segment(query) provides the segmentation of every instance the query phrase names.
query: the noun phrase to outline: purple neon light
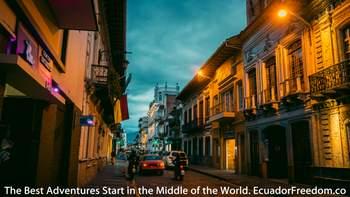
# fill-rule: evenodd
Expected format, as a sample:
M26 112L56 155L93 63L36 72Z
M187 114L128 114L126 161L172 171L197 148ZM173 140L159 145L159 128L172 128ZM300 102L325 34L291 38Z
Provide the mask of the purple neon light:
M59 92L59 88L58 87L54 87L53 90L56 94L57 93Z

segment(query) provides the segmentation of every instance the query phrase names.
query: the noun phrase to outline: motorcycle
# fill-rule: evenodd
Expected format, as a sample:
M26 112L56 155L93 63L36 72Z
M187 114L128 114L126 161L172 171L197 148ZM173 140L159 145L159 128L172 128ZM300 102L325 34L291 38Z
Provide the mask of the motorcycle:
M133 180L136 173L136 166L134 163L132 166L128 168L128 178L129 180Z
M179 180L177 179L179 178L181 182L184 178L185 173L184 166L182 165L177 166L179 167L175 167L175 172L174 170L175 176L175 180Z

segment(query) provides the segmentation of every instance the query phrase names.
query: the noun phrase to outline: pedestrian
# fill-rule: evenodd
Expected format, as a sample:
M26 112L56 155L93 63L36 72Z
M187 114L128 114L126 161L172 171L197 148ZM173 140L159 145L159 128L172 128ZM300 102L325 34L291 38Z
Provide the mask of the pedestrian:
M113 149L111 153L111 162L113 166L115 162L116 153L114 149Z

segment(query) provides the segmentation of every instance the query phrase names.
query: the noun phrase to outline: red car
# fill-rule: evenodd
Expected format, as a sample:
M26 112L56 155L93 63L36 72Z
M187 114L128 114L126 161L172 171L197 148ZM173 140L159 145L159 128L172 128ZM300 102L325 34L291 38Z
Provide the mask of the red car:
M140 163L139 170L140 174L143 174L145 172L156 172L160 175L163 175L165 167L164 163L161 158L160 156L153 154L146 154L141 158Z

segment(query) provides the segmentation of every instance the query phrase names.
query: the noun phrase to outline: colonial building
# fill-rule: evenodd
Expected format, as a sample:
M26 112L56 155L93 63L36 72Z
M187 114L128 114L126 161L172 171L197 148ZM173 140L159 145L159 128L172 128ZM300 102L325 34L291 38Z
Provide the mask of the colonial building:
M139 134L138 143L140 147L140 150L147 150L147 141L148 125L148 118L146 115L145 117L141 117L139 120L139 125L138 123L139 130Z
M261 1L247 0L247 11L248 27L241 33L244 67L245 105L247 152L249 174L263 177L289 179L289 181L323 183L332 180L340 184L349 181L350 174L349 146L349 116L348 91L349 47L350 1L319 1L315 0L303 1Z
M164 150L165 146L164 142L166 134L166 128L165 124L167 115L173 108L175 105L176 96L178 95L179 91L179 86L171 87L166 84L165 82L165 86L161 87L157 84L154 91L154 100L150 104L148 114L148 130L147 139L148 137L147 149L151 151L159 151Z
M125 56L118 56L118 57L111 55L116 51L125 51L125 35L126 5L126 1L118 1L114 8L118 10L124 14L116 16L111 5L106 2L99 1L95 3L95 7L101 14L96 16L97 18L99 31L89 32L87 40L88 46L86 56L85 87L81 126L80 148L79 153L79 180L78 185L84 185L90 181L102 167L111 162L111 153L113 149L117 150L122 141L122 131L120 121L124 119L125 115L120 108L126 106L125 100L121 99L125 89L119 81L125 81L125 70L126 61ZM109 20L120 20L115 29L107 25ZM115 43L110 43L109 40L120 40ZM84 122L86 119L92 122ZM109 30L112 34L108 35Z
M105 49L118 52L110 55L114 69L120 76L124 76L125 66L125 53L119 53L125 44L125 37L118 35L124 35L125 31L123 18L119 18L123 12L119 12L115 17L114 1L104 1L104 5L97 6L97 1L73 1L64 3L54 0L45 1L19 0L10 1L0 0L0 131L0 141L11 145L10 158L6 163L1 161L0 174L1 183L17 185L31 185L44 186L51 185L76 186L82 182L79 176L85 173L90 174L82 177L87 179L94 174L97 167L91 167L89 172L82 172L81 167L87 163L91 166L105 162L110 148L111 132L110 123L114 123L113 103L105 105L107 102L101 100L96 103L87 101L93 97L86 98L90 92L90 87L85 79L91 79L90 69L96 62L96 50ZM100 31L108 31L109 37L102 48L96 44L105 33L90 33L94 31L99 31L101 20L104 13L109 21L118 18L118 25ZM89 129L84 129L81 136L81 122L86 123L94 122L95 126ZM123 87L126 83L124 79L117 85ZM110 97L106 94L103 98L120 98L114 95ZM94 115L93 119L86 119L86 115ZM125 6L125 1L118 1L121 6ZM84 139L92 140L94 144L84 141Z
M182 130L183 136L183 148L190 158L192 163L209 165L221 169L231 170L237 173L245 173L245 144L243 106L243 66L242 62L240 40L239 36L233 36L222 43L212 56L203 64L198 73L185 87L181 92L178 97L183 103Z
M33 185L76 185L77 183L80 129L79 120L82 109L85 63L86 52L88 47L86 42L88 35L87 31L76 31L80 30L97 30L97 23L92 1L82 4L78 2L62 3L58 1L49 1L39 3L35 1L2 1L0 3L0 65L1 81L0 102L1 124L7 127L6 131L1 130L1 140L11 141L12 146L10 163L6 166L1 165L1 183ZM79 12L68 8L75 5Z

